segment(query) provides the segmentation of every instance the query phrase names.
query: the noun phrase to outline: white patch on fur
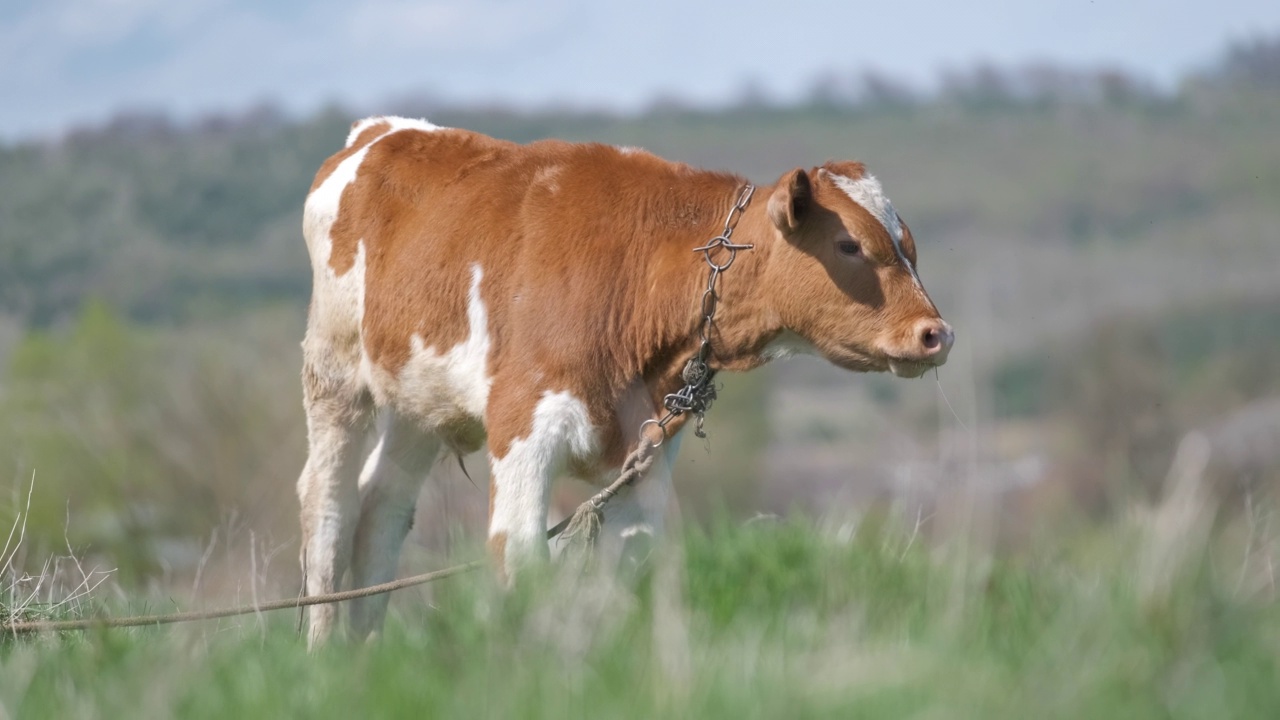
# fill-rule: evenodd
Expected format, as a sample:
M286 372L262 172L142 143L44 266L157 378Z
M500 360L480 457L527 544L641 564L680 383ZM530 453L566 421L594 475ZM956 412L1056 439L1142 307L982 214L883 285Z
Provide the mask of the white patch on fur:
M769 342L761 353L761 357L768 362L790 358L798 355L818 355L816 348L807 340L790 330L784 330L780 335Z
M370 148L379 141L396 132L408 129L426 131L442 129L423 120L413 120L397 117L372 117L357 122L348 137L347 146L351 145L362 131L373 125L384 122L390 125L389 129L343 160L334 170L305 200L303 228L314 270L318 275L326 270L332 275L329 265L332 249L331 228L337 217L343 192L354 180Z
M314 270L318 275L327 270L331 274L329 264L332 248L331 228L337 217L342 194L348 185L355 180L358 169L366 156L369 145L345 158L324 181L305 200L303 228Z
M548 392L542 395L533 412L532 426L528 436L512 442L505 456L491 460L494 487L493 512L490 522L489 537L504 533L506 539L505 562L508 572L529 559L546 553L546 519L552 480L561 473L570 458L591 456L597 452L597 433L585 404L567 391Z
M616 148L621 154L626 155L645 153L646 149L636 146L616 146Z
M479 264L472 264L467 308L468 337L443 353L433 346L426 346L422 337L416 334L410 338L410 358L397 377L391 378L384 372L374 370L366 359L363 364L368 382L379 404L390 401L404 412L420 419L429 427L464 417L483 418L492 381L487 372L487 363L490 347L487 310L481 294L483 270Z
M413 119L396 116L374 116L359 120L353 126L346 140L346 147L350 147L363 131L374 125L381 123L388 123L391 127L387 132L379 136L375 141L393 132L406 129L413 129L425 131L444 129L423 119Z
M533 185L545 188L548 192L554 194L560 190L558 179L562 169L560 165L554 165L542 168L535 174Z
M923 291L923 287L914 268L905 254L902 244L903 235L900 218L885 194L879 181L872 175L865 175L856 181L844 176L824 171L839 188L844 191L849 198L861 206L880 222L890 236L895 252L903 266L907 268L917 287Z

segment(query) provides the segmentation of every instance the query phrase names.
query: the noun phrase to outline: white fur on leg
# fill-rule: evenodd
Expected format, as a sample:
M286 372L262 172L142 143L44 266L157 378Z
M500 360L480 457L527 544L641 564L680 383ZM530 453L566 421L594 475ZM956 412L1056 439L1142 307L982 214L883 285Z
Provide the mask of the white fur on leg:
M311 417L309 458L299 481L299 495L302 508L305 544L303 555L307 595L316 595L337 591L348 567L358 508L358 499L355 479L362 436L361 427L346 427L336 422L325 422L322 418ZM309 612L309 645L314 646L331 636L336 620L336 605L312 605Z
M552 480L562 471L569 457L589 456L596 450L596 431L592 424L585 404L568 392L546 392L535 406L531 431L527 437L514 441L504 457L492 459L493 507L489 530L489 538L502 544L503 571L509 579L515 576L520 566L547 559L546 522Z
M438 437L423 432L410 421L387 408L379 418L379 441L364 466L359 482L360 514L355 533L352 568L352 587L359 588L386 582L394 578L404 540L411 526L417 498L423 481L437 454L440 444ZM382 628L389 599L387 594L351 600L350 627L352 637L362 639Z

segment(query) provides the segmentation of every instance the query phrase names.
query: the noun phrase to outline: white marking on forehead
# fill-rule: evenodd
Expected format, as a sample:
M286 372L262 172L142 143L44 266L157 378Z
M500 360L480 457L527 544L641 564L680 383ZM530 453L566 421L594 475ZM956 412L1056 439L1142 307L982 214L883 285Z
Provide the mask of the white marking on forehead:
M889 235L896 254L903 266L907 268L916 286L923 293L923 287L914 267L907 257L902 245L903 234L900 219L878 180L868 173L858 180L821 170L852 200L865 209L883 225Z
M826 173L839 188L856 203L863 207L884 226L897 248L901 244L902 232L899 218L889 199L885 194L879 181L872 175L865 175L856 181L844 176L832 173Z

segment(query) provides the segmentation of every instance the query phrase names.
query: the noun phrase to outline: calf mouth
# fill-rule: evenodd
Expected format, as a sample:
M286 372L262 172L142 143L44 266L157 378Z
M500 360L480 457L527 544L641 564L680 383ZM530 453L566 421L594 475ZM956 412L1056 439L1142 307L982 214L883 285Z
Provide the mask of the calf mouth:
M936 363L929 360L914 360L902 358L894 358L890 357L887 362L889 371L897 377L904 378L918 378L925 374L928 370L938 367L941 363Z
M823 356L838 367L857 372L891 372L895 377L908 378L918 378L924 375L928 370L936 368L945 363L946 355L919 358L914 358L891 354L874 349L850 345L840 345L836 351L820 351Z

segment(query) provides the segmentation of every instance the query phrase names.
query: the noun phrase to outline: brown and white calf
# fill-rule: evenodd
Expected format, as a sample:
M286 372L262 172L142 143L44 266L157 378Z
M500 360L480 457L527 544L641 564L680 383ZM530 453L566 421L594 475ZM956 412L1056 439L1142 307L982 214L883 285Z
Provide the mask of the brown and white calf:
M323 163L305 203L304 231L315 276L305 341L303 378L310 450L299 484L306 591L311 595L336 590L347 572L356 588L392 578L423 478L441 448L468 454L488 442L491 470L488 546L498 572L509 575L549 554L545 537L550 485L559 474L600 481L618 468L643 421L659 415L663 396L681 387L680 370L698 347L701 296L708 268L696 248L717 235L746 181L740 177L697 169L635 149L548 140L522 145L419 121L379 116L355 123L344 149ZM753 244L723 277L714 333L713 368L740 372L797 352L817 354L850 371L884 371L910 378L944 362L954 336L918 280L914 240L875 179L857 162L790 171L772 187L760 188L738 222L733 241ZM659 530L670 490L670 474L659 470L608 506L605 536ZM350 627L358 638L380 628L388 601L384 595L352 603ZM336 619L333 605L310 609L311 642L329 636ZM376 424L376 448L363 458L363 442ZM679 443L664 444L668 459Z

